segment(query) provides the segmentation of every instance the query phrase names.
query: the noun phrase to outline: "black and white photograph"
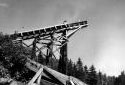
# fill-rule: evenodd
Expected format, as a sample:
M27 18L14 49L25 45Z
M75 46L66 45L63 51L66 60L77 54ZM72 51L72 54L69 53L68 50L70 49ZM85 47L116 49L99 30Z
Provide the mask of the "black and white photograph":
M125 85L125 0L0 0L0 85Z

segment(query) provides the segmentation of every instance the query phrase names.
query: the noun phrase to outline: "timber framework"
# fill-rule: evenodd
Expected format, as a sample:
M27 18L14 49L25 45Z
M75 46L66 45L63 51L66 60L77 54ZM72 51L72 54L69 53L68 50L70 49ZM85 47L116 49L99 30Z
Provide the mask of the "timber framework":
M61 73L66 74L66 67L67 51L67 43L69 42L69 38L75 33L79 30L88 26L88 25L87 21L81 21L79 22L71 23L67 24L63 24L50 27L44 28L39 28L41 29L26 32L11 34L10 36L13 40L15 43L19 43L27 47L31 47L32 49L32 53L31 58L27 63L27 67L31 70L35 71L36 73L36 74L33 78L28 84L29 85L33 85L33 83L37 80L38 80L37 84L40 85L40 82L42 78L42 76L46 75L48 75L42 71L44 70L50 74L53 79L52 75L53 76L56 74L51 74L56 71L54 71L48 68L37 64L38 58L36 55L40 52L41 52L42 56L43 56L47 59L46 64L50 62L49 61L51 57L58 58L60 57L62 61L60 62L63 62L63 66L59 68ZM64 81L62 84L63 79L61 80L55 77L54 78L57 82L58 80L57 85L62 85L60 84L65 85ZM50 80L49 76L48 76L44 79L47 79L48 77L48 81ZM37 66L35 68L32 66L33 64ZM30 41L32 43L26 43ZM59 73L60 74L58 71L57 74ZM62 74L60 75L63 76ZM44 75L42 74L44 73ZM50 82L52 82L51 80Z

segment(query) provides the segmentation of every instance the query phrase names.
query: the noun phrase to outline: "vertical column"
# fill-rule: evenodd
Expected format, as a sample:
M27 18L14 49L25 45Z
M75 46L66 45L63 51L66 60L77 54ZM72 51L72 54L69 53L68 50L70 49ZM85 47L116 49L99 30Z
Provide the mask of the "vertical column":
M53 45L53 34L51 34L51 40L47 45L47 50L46 61L46 65L50 62L50 58L52 58Z
M66 44L65 45L61 47L60 51L61 57L60 55L61 59L60 63L62 64L60 68L60 72L64 74L68 73L67 72L67 44ZM63 36L67 37L66 36L67 31L65 30L62 35ZM63 39L65 41L62 41L62 46L65 42L66 43L66 40L64 39Z
M35 61L36 57L36 38L35 38L32 44L33 48L32 46L32 50L31 59L34 59Z

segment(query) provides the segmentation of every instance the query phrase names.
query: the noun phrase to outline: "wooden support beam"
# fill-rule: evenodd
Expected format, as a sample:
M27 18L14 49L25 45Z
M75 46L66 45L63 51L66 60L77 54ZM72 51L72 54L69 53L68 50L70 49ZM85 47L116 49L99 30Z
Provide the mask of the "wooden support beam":
M43 73L43 67L40 68L39 71L35 74L35 76L30 80L30 82L28 83L28 85L33 85L34 83L36 83L37 85L40 85L40 80L41 80L42 74ZM36 81L36 82L35 82Z

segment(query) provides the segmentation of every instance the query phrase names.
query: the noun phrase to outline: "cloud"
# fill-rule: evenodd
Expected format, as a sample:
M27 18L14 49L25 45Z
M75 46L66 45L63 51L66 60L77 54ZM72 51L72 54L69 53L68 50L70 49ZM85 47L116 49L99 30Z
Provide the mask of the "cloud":
M0 3L0 7L8 7L8 4L4 3Z

